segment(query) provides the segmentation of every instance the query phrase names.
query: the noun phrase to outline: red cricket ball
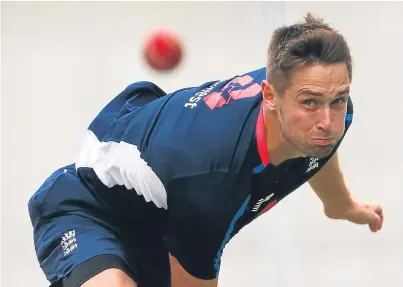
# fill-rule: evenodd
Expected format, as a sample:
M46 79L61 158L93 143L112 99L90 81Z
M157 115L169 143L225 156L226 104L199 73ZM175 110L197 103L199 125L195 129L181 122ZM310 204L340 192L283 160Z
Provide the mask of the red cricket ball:
M144 58L149 66L156 70L162 71L166 71L171 70L178 66L181 61L183 57L183 46L181 41L177 35L172 32L165 30L158 30L160 31L153 32L146 41L143 51Z

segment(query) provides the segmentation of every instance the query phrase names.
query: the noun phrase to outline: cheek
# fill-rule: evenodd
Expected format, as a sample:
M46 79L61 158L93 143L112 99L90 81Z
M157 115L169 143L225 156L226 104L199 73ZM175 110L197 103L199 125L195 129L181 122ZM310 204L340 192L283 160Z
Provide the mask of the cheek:
M345 120L343 117L342 119L338 121L336 129L337 129L337 131L340 135L340 136L344 133L345 129Z
M298 130L307 131L311 130L315 125L315 118L311 113L299 108L294 108L292 112L290 114L290 121Z
M343 113L337 112L339 113L335 113L334 117L332 122L334 130L339 133L343 133L345 128L345 114Z
M295 136L300 137L304 137L309 136L310 132L315 126L314 117L312 117L312 115L300 110L296 109L295 109L287 114L289 115L285 117L285 122L283 124L287 126L287 131Z

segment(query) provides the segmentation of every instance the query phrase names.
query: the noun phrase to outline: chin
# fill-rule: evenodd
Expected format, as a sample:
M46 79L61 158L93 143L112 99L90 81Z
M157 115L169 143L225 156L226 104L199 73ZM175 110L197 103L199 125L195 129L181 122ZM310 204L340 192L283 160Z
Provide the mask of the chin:
M333 151L335 147L335 145L330 145L326 146L315 146L315 147L310 149L305 153L308 157L317 158L325 158L329 156Z

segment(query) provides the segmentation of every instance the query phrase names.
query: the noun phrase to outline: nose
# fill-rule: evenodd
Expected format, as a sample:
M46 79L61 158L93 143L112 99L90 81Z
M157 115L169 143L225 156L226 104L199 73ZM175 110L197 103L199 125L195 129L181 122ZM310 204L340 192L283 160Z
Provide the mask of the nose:
M317 128L322 131L326 131L325 132L329 131L331 124L331 114L329 106L324 108L318 111L318 117Z

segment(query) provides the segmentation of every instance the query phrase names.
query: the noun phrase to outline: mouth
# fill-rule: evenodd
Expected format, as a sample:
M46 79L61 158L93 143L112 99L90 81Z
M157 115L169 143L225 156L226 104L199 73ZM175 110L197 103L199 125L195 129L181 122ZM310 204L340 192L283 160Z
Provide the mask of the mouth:
M320 146L329 146L333 141L333 139L331 138L313 138L312 140L315 145Z

